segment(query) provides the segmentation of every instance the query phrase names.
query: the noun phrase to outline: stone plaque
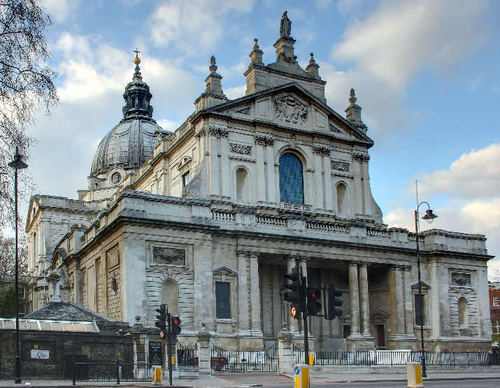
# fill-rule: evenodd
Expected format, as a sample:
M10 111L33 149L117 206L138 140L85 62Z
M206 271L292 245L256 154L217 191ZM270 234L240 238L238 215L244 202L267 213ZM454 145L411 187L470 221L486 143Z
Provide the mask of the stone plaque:
M452 281L452 285L466 287L471 287L471 274L465 273L460 273L456 272L451 274Z
M157 365L161 366L163 365L163 361L162 344L161 342L154 341L155 342L149 342L149 361L150 365Z
M178 265L185 266L185 260L186 254L185 250L167 247L153 247L153 263L158 264Z

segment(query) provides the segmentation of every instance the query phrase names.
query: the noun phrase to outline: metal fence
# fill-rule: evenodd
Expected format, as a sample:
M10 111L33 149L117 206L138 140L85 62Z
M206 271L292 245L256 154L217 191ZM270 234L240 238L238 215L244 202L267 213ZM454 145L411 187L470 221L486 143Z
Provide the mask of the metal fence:
M421 362L421 352L417 352L408 350L370 350L353 352L347 351L325 352L315 352L315 365L342 365L365 366L403 366L410 362ZM475 352L425 352L426 366L477 366L500 365L500 355L495 353ZM303 362L304 358L304 352L294 347L293 352L297 363Z
M198 355L196 345L190 347L182 345L178 340L177 343L177 365L181 368L194 368L198 367L199 363Z
M274 345L263 350L255 351L238 351L226 350L213 346L211 352L211 369L216 372L236 373L269 372L278 372L279 363L278 359L277 344Z
M73 385L75 385L77 381L83 381L102 382L114 381L118 384L122 381L152 381L152 365L145 363L127 363L118 360L114 362L104 361L96 361L74 362L73 365Z

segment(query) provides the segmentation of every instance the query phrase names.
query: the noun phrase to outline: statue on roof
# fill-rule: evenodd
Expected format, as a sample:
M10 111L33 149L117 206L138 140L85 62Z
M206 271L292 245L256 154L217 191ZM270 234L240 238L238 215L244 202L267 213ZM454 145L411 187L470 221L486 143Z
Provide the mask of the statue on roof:
M287 16L287 11L285 11L282 16L280 23L280 37L283 38L289 38L291 33L291 22L289 18Z

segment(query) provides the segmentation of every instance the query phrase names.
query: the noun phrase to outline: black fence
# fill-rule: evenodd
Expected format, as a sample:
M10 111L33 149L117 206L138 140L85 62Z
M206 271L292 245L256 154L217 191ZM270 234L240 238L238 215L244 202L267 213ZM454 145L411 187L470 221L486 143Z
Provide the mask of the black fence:
M212 370L216 372L237 373L248 373L257 372L261 373L266 372L276 373L279 369L279 365L277 349L277 344L263 350L253 351L238 351L226 350L213 346L211 352L211 357L210 361Z
M122 381L152 381L152 365L145 363L126 363L118 360L114 362L104 361L96 361L74 362L73 367L73 386L78 381L106 382L115 381L118 385Z
M189 347L183 345L177 340L177 365L181 368L194 368L198 367L199 363L198 355L196 345Z
M372 351L359 351L353 352L347 351L325 352L314 352L314 363L317 365L342 365L365 366L403 366L411 362L421 362L421 352L405 350L374 350ZM426 366L477 366L500 365L500 354L489 352L425 352ZM297 363L303 362L304 358L304 352L294 347L293 352Z

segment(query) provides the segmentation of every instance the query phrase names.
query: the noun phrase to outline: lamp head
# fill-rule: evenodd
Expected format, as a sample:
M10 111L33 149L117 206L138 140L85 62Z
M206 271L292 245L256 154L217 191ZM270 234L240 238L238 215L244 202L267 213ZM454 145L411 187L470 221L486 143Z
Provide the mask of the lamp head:
M22 156L18 151L18 147L16 147L16 150L13 161L12 160L9 164L8 162L9 167L13 168L17 170L20 169L24 169L28 167L28 165L23 161Z
M426 212L422 219L427 221L429 224L433 222L434 219L438 217L437 215L433 213L433 210L429 208Z

